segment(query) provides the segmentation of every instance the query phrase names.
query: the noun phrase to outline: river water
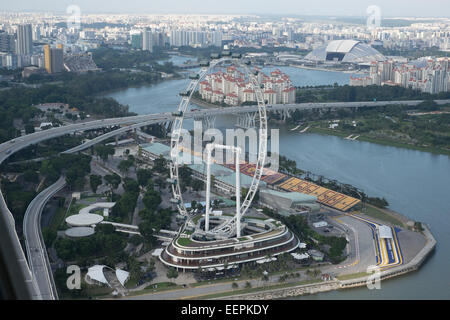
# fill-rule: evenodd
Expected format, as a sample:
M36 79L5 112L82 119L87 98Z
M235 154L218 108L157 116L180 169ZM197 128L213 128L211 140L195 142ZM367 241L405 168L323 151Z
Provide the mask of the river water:
M401 277L390 279L381 283L381 290L369 290L365 287L324 293L298 298L299 299L450 299L450 157L412 150L374 144L366 142L345 140L334 136L294 132L280 127L280 153L296 161L299 167L338 181L351 184L363 190L367 195L387 198L391 209L397 211L415 220L425 222L430 228L438 243L435 252L418 271ZM188 79L163 81L157 85L132 88L108 94L122 103L130 106L130 111L142 114L173 111L181 100L177 93L187 87ZM311 85L348 84L349 74L284 67L279 68L290 76L295 86ZM190 58L174 56L170 59L177 65ZM231 116L224 119L218 119L219 126L234 120Z

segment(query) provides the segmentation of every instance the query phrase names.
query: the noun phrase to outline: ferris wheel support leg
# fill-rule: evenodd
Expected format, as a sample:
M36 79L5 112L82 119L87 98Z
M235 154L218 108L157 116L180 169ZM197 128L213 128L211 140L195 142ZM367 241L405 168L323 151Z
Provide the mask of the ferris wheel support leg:
M206 179L207 177L206 186L206 202L205 223L205 231L209 231L209 223L210 203L210 194L211 176L210 172L211 160L211 156L212 148L210 148L210 145L207 145L207 166Z
M241 190L240 185L240 164L239 160L240 156L240 149L236 149L236 159L235 163L236 171L236 236L238 239L241 235L240 234L241 230L241 226L240 221L241 223L240 210L240 194Z

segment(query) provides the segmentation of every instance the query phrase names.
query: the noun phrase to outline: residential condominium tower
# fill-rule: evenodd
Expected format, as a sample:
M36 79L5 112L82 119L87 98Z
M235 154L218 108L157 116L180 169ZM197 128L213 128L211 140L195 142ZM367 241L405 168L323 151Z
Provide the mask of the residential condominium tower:
M28 25L19 25L17 31L16 50L16 54L21 55L31 55L33 50L32 33L32 28L30 24L26 24Z
M57 73L63 71L63 49L62 45L58 45L58 47L56 48L51 48L50 45L46 45L45 47L44 45L44 54L45 68L49 74Z

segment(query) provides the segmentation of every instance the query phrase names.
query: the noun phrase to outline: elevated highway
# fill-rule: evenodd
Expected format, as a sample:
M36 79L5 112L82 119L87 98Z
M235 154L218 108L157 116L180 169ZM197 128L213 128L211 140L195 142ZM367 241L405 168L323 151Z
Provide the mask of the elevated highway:
M38 285L40 299L47 300L54 300L58 298L56 287L54 282L51 268L41 230L41 218L42 212L47 202L51 198L66 185L65 177L61 176L56 182L40 193L33 199L27 208L23 222L23 231L25 238L25 245L28 259L28 263L32 273Z

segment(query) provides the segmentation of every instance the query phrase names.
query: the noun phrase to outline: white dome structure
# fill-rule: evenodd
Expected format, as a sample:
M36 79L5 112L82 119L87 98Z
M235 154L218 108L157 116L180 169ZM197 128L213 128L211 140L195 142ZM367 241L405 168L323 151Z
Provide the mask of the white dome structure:
M317 48L304 57L306 60L317 61L332 61L362 64L369 64L373 61L383 61L387 59L379 52L368 44L355 40L335 40L330 42L325 46Z
M97 214L93 214L87 213L89 214L78 214L67 217L65 221L69 226L74 227L87 227L98 224L99 223L103 221L103 216Z
M94 234L95 232L94 228L90 227L73 227L66 230L65 231L65 235L71 238L76 238L87 237Z

